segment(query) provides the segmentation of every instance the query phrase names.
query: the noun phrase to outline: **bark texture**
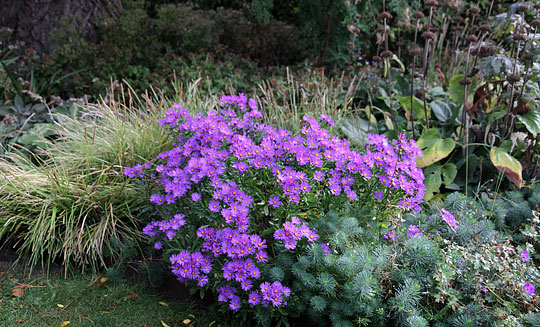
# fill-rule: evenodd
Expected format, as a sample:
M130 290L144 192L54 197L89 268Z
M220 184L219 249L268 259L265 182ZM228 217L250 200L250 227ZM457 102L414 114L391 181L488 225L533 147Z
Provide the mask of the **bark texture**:
M71 27L81 32L82 36L89 41L94 41L98 39L97 27L97 23L105 17L115 17L115 13L122 7L121 0L0 0L0 27L7 27L12 29L14 41L23 41L25 48L31 48L42 53L50 50L52 40L51 35L54 30L59 27L59 22L63 19L68 21Z

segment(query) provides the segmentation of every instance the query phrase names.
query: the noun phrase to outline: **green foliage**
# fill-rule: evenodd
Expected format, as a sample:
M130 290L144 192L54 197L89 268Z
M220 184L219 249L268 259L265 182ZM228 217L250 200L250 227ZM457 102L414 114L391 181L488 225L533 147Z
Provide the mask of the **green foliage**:
M143 239L140 232L140 219L146 217L149 208L133 195L139 193L136 187L127 181L122 173L122 167L132 165L142 157L147 158L157 154L170 142L159 130L157 119L166 108L167 102L163 99L149 99L142 101L131 95L130 104L125 105L111 97L108 104L82 106L77 108L77 114L67 115L54 115L58 124L53 126L60 137L53 141L42 136L40 140L43 144L43 158L33 157L36 162L16 153L11 153L0 161L0 233L3 246L16 244L19 252L30 256L30 270L39 262L47 264L59 259L66 265L66 271L75 267L84 269L88 267L94 270L107 265L107 260L115 261L133 255L118 243L139 245Z

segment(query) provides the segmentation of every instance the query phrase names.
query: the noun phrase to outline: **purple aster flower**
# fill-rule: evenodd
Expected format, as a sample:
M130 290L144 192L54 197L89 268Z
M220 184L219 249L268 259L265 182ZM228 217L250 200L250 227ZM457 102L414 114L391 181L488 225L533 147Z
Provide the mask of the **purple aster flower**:
M453 229L457 227L457 224L454 215L453 216L450 212L443 208L440 209L440 210L442 214L441 219L444 221Z
M196 192L195 192L193 193L192 193L191 197L194 202L197 202L201 200L201 194L200 194Z
M520 255L521 256L521 260L526 262L527 261L530 259L529 254L530 253L526 250L523 250Z
M249 294L249 297L248 301L252 307L260 303L261 297L260 299L260 295L258 291L254 291Z
M527 294L532 295L535 293L535 286L529 283L525 283L523 287L523 291Z
M323 114L321 114L320 119L321 121L325 121L327 123L331 126L335 126L333 119L327 115Z
M397 238L396 234L394 230L393 230L383 235L384 240L385 239L391 239L392 241L396 241L397 239Z
M157 251L158 250L162 249L163 246L162 242L158 241L154 243L154 247Z
M410 238L417 236L421 236L422 234L423 233L419 230L418 226L414 225L410 225L407 230L407 237Z
M281 202L281 200L279 196L274 196L270 198L268 202L272 207L277 208L280 206Z
M221 209L220 203L219 202L215 200L211 200L209 203L209 210L213 212L219 212Z
M320 244L320 245L324 252L328 254L331 254L330 250L327 244L323 243Z
M381 201L384 197L384 193L380 191L375 191L373 194L375 200L377 201Z

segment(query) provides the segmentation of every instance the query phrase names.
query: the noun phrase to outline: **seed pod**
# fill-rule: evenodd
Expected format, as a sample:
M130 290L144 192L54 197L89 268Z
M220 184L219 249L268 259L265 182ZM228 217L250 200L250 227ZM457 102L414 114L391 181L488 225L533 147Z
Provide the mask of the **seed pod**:
M393 54L391 51L387 50L386 50L382 52L381 55L382 58L388 58L392 57L392 53Z
M435 0L428 0L425 2L425 6L428 7L438 6L438 2Z
M536 28L536 27L540 26L540 19L536 19L532 20L530 24L531 26Z
M409 55L414 56L420 55L422 51L421 50L420 48L413 48L415 49L411 49L409 52Z
M397 43L396 41L396 46L401 47L405 44L404 43L400 41L398 41Z
M521 13L526 11L531 7L527 4L523 4L519 5L516 9L516 12L519 13Z
M476 36L471 34L472 35L468 35L466 38L466 41L470 43L473 43L477 41L479 39Z
M520 81L520 76L515 74L511 74L513 75L509 75L507 79L510 84L513 84L519 81Z
M471 78L466 77L462 79L459 82L459 84L464 86L466 85L470 85L472 82Z
M414 12L412 16L413 18L417 19L421 19L425 17L424 13L423 13L419 11L415 12Z
M476 16L479 15L480 11L481 10L477 7L473 7L469 8L469 14L474 15L472 16Z
M421 33L421 37L425 39L434 39L435 37L435 33L428 31Z
M377 18L379 21L383 21L385 19L392 19L393 17L389 12L385 11L379 14Z
M374 56L372 59L372 61L377 62L379 62L383 59L379 56Z
M347 46L349 50L353 50L354 48L355 47L353 42L349 42L348 41Z
M523 33L515 33L513 36L513 40L518 41L526 41L527 39L527 35Z

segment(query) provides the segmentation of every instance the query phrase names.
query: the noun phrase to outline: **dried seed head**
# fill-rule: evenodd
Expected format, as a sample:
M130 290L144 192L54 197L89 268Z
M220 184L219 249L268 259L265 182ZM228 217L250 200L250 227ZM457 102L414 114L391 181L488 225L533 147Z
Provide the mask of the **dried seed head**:
M514 112L518 115L523 115L530 111L531 109L531 107L525 102L521 100L519 100L515 108L514 107Z
M423 13L419 11L415 12L414 12L412 16L413 18L417 19L421 19L425 17L424 13Z
M415 49L411 49L409 52L409 55L413 56L417 56L421 54L421 52L422 52L420 48L413 48Z
M520 76L516 74L511 74L513 75L509 75L507 79L510 84L513 84L519 81L520 81Z
M531 26L536 28L536 27L540 26L540 19L536 19L532 20L530 24Z
M532 53L526 53L523 55L523 59L528 61L534 58L534 54Z
M392 19L393 17L389 12L385 11L379 14L377 18L379 21L383 21L385 19Z
M477 7L473 7L469 8L469 14L475 16L479 15L480 11L481 10Z
M383 59L379 56L374 56L372 59L372 61L377 62L379 62Z
M516 12L519 13L521 13L526 11L531 7L527 4L523 4L519 5L516 9Z
M361 15L360 14L356 14L355 17L356 19L360 19L361 17Z
M474 49L472 49L471 54L480 58L490 57L490 56L494 55L495 51L496 50L492 47L488 46L481 46Z
M468 35L466 38L466 41L470 43L473 43L477 41L478 40L477 36L470 34L472 35Z
M401 29L402 28L404 27L404 23L402 21L398 21L396 24L396 27Z
M486 24L482 23L479 28L480 30L486 32L490 32L491 30L491 26L490 28L489 24Z
M353 50L354 48L355 47L353 42L349 42L348 41L347 46L349 50Z
M354 30L354 31L356 34L360 34L361 31L359 27L355 27Z
M515 33L513 36L513 40L518 41L527 41L527 35L523 33Z
M389 26L381 26L379 27L378 27L376 31L379 33L388 33L389 31Z
M392 53L393 54L391 51L387 50L386 50L382 52L380 56L383 58L388 58L392 57Z
M425 95L425 92L423 90L419 90L415 93L415 97L420 98L418 99L423 99ZM416 77L420 77L418 76L420 75L416 76Z
M455 27L456 31L460 31L464 29L464 27L460 25L459 25Z
M471 25L471 30L474 31L478 31L479 27L478 25Z
M438 6L438 2L435 0L428 0L425 2L425 6L428 7Z
M460 16L456 16L458 17L454 17L453 20L454 22L459 23L463 22L465 20Z
M354 67L352 65L348 65L350 66L347 66L347 70L350 72L354 70Z
M425 39L434 39L435 37L435 33L428 31L421 33L421 37Z
M396 41L396 46L401 47L405 44L404 43L400 41L398 41L397 43Z
M459 84L464 85L462 86L469 85L473 82L472 81L471 78L466 77L462 79L459 82Z

